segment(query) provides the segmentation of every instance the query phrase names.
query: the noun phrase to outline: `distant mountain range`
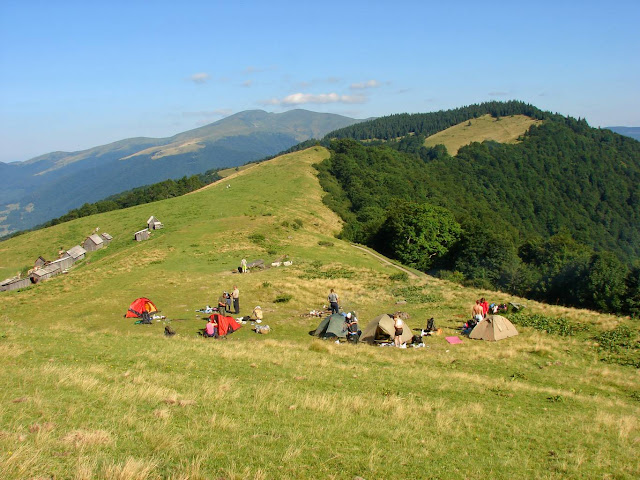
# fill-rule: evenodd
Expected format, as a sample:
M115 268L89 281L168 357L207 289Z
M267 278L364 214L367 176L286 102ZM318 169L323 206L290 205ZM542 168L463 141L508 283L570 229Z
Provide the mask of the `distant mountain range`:
M131 138L77 152L52 152L26 161L7 164L0 162L0 177L4 180L0 194L0 236L19 230L27 229L61 215L74 208L135 187L203 172L210 169L237 166L276 154L310 138L321 138L329 132L362 121L338 115L312 112L298 109L278 114L257 110L241 112L211 124L166 138Z
M640 127L633 127L617 126L612 127L604 127L616 133L633 138L640 141Z

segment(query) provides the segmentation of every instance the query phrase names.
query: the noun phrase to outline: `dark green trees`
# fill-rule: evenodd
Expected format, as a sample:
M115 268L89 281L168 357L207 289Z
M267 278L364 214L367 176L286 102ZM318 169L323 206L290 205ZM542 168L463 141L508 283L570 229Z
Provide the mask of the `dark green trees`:
M461 231L460 226L449 211L444 208L430 205L413 203L400 200L392 203L387 219L376 236L376 242L379 249L400 260L404 263L424 271L430 268L436 259L444 256L451 247L458 239Z

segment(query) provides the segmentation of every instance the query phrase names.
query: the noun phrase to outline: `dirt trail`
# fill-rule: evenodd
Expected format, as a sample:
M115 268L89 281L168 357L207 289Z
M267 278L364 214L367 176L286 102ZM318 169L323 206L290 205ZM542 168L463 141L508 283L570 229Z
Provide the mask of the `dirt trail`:
M410 276L416 278L421 278L426 274L419 275L401 266L395 264L391 262L382 256L367 249L359 245L351 244L353 247L365 252L371 255L379 260L385 264L389 265L406 273Z

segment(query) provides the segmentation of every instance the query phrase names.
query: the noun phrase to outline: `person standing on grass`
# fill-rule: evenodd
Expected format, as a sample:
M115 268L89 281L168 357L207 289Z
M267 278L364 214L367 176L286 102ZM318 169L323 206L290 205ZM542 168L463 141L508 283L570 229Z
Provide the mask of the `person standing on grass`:
M239 291L238 287L234 284L233 289L231 296L233 301L234 310L234 314L237 315L239 314Z
M489 305L487 301L486 301L484 297L483 296L480 300L480 304L483 310L483 317L486 317L487 314L489 309Z
M244 257L241 261L241 273L246 273L247 271L247 261Z
M397 348L401 346L401 338L403 334L403 320L397 315L395 315L393 319L394 323L394 328L395 332L394 339L394 344Z
M332 288L328 297L328 300L330 304L331 311L332 315L334 313L339 313L339 298L337 294L335 292L333 288Z
M476 300L476 302L472 310L472 318L478 322L482 321L484 316L484 311L482 305L480 304L480 300Z

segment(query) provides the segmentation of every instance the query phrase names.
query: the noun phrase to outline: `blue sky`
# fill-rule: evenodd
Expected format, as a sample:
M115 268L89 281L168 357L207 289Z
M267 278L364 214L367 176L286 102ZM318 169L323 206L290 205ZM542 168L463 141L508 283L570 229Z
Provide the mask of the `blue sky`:
M0 0L0 161L25 160L54 150L75 151L135 136L165 137L212 122L243 110L256 109L277 112L298 108L362 118L405 112L428 112L492 100L522 100L540 108L587 119L592 126L640 126L640 1L417 1L233 1L59 1Z

